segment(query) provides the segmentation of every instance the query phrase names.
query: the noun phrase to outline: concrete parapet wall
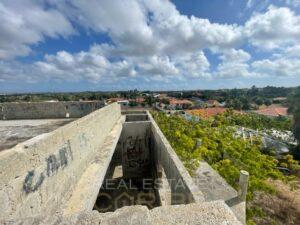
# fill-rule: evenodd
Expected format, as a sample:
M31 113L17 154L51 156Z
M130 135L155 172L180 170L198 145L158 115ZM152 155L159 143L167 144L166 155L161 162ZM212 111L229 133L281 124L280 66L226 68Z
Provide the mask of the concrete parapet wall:
M0 219L5 218L22 218L28 216L40 215L46 212L50 214L60 210L62 205L71 197L74 188L87 167L93 162L95 155L101 155L102 146L106 137L120 119L121 115L120 106L117 104L111 104L84 117L57 129L53 132L41 135L20 144L10 149L0 152Z
M196 185L186 169L169 143L152 117L149 112L148 114L149 120L151 121L151 125L153 145L154 159L158 165L162 166L168 180L172 193L172 204L186 204L194 202L204 202L204 195Z
M46 119L57 118L78 118L86 115L90 113L95 110L102 108L104 105L104 103L100 101L91 102L31 102L9 103L0 103L0 120L5 120L28 119L43 119L48 118Z

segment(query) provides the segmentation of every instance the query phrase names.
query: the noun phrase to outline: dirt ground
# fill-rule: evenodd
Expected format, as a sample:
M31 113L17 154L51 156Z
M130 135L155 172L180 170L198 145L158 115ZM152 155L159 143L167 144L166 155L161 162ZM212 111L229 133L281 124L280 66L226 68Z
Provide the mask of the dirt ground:
M282 225L300 225L300 179L295 186L295 190L291 190L290 186L280 181L268 181L276 187L277 195L262 194L258 194L255 199L250 203L261 207L266 216L262 218L253 218L254 222L258 225L267 225L271 224Z

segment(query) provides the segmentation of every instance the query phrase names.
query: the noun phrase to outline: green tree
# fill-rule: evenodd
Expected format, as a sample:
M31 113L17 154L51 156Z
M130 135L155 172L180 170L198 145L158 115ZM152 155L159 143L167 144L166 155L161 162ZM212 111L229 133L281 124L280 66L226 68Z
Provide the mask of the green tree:
M300 87L298 87L295 91L289 98L289 112L293 114L294 122L293 128L294 134L296 138L298 141L298 148L295 153L298 157L300 154Z

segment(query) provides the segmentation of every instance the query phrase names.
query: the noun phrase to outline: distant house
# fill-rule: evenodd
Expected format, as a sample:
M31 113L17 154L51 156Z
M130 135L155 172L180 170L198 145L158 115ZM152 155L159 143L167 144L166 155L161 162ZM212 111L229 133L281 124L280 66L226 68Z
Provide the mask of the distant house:
M129 104L129 100L122 98L111 98L107 100L107 103L111 103L116 102L121 105L124 106L128 106Z
M191 99L195 104L197 106L203 107L205 105L205 101L201 99L196 97L192 97Z
M167 94L159 94L158 98L160 99L164 99L168 98Z
M110 98L106 100L108 101L106 102L111 103L116 102L124 100L123 98Z
M194 104L190 101L185 99L181 99L171 98L169 100L170 102L169 107L172 109L187 109L189 108Z
M56 99L54 100L49 100L43 102L60 102Z
M272 117L283 116L287 116L288 114L288 109L287 107L283 107L275 105L271 105L271 106L254 111L254 112L258 114Z
M273 103L277 103L278 104L283 103L287 101L287 98L285 97L275 97L277 98L273 98Z
M207 100L205 103L207 107L219 107L220 105L220 103L216 100Z
M140 104L146 101L145 100L143 97L139 97L135 99L136 103Z
M127 100L121 100L116 102L122 106L128 106L129 105L129 101Z
M277 97L272 99L274 100L272 101L284 101L288 99L285 97Z
M226 107L226 102L222 102L218 105L221 107Z

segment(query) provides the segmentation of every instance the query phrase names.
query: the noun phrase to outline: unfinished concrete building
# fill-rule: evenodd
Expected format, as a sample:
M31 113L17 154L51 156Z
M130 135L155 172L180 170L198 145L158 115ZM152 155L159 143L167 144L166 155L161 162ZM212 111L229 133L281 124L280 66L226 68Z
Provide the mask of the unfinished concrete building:
M0 151L0 224L150 224L241 224L245 223L245 199L247 179L247 172L241 172L241 191L238 193L231 187L206 163L202 162L197 174L197 182L191 177L162 133L149 112L145 111L133 111L121 112L120 106L115 103L100 109L101 105L93 106L80 106L85 111L73 117L69 107L62 106L60 112L54 116L37 112L39 108L30 108L36 113L27 113L25 118L16 113L15 117L10 114L10 121L4 120L0 121L2 129L1 138L6 137L2 142L9 147ZM18 138L21 133L15 131L26 129L33 129L31 136ZM2 119L7 119L8 115L4 113L8 106L1 105ZM11 135L15 132L14 142L8 138L8 129ZM35 119L34 115L38 115L39 120L31 121L19 119ZM44 127L35 130L33 124Z

